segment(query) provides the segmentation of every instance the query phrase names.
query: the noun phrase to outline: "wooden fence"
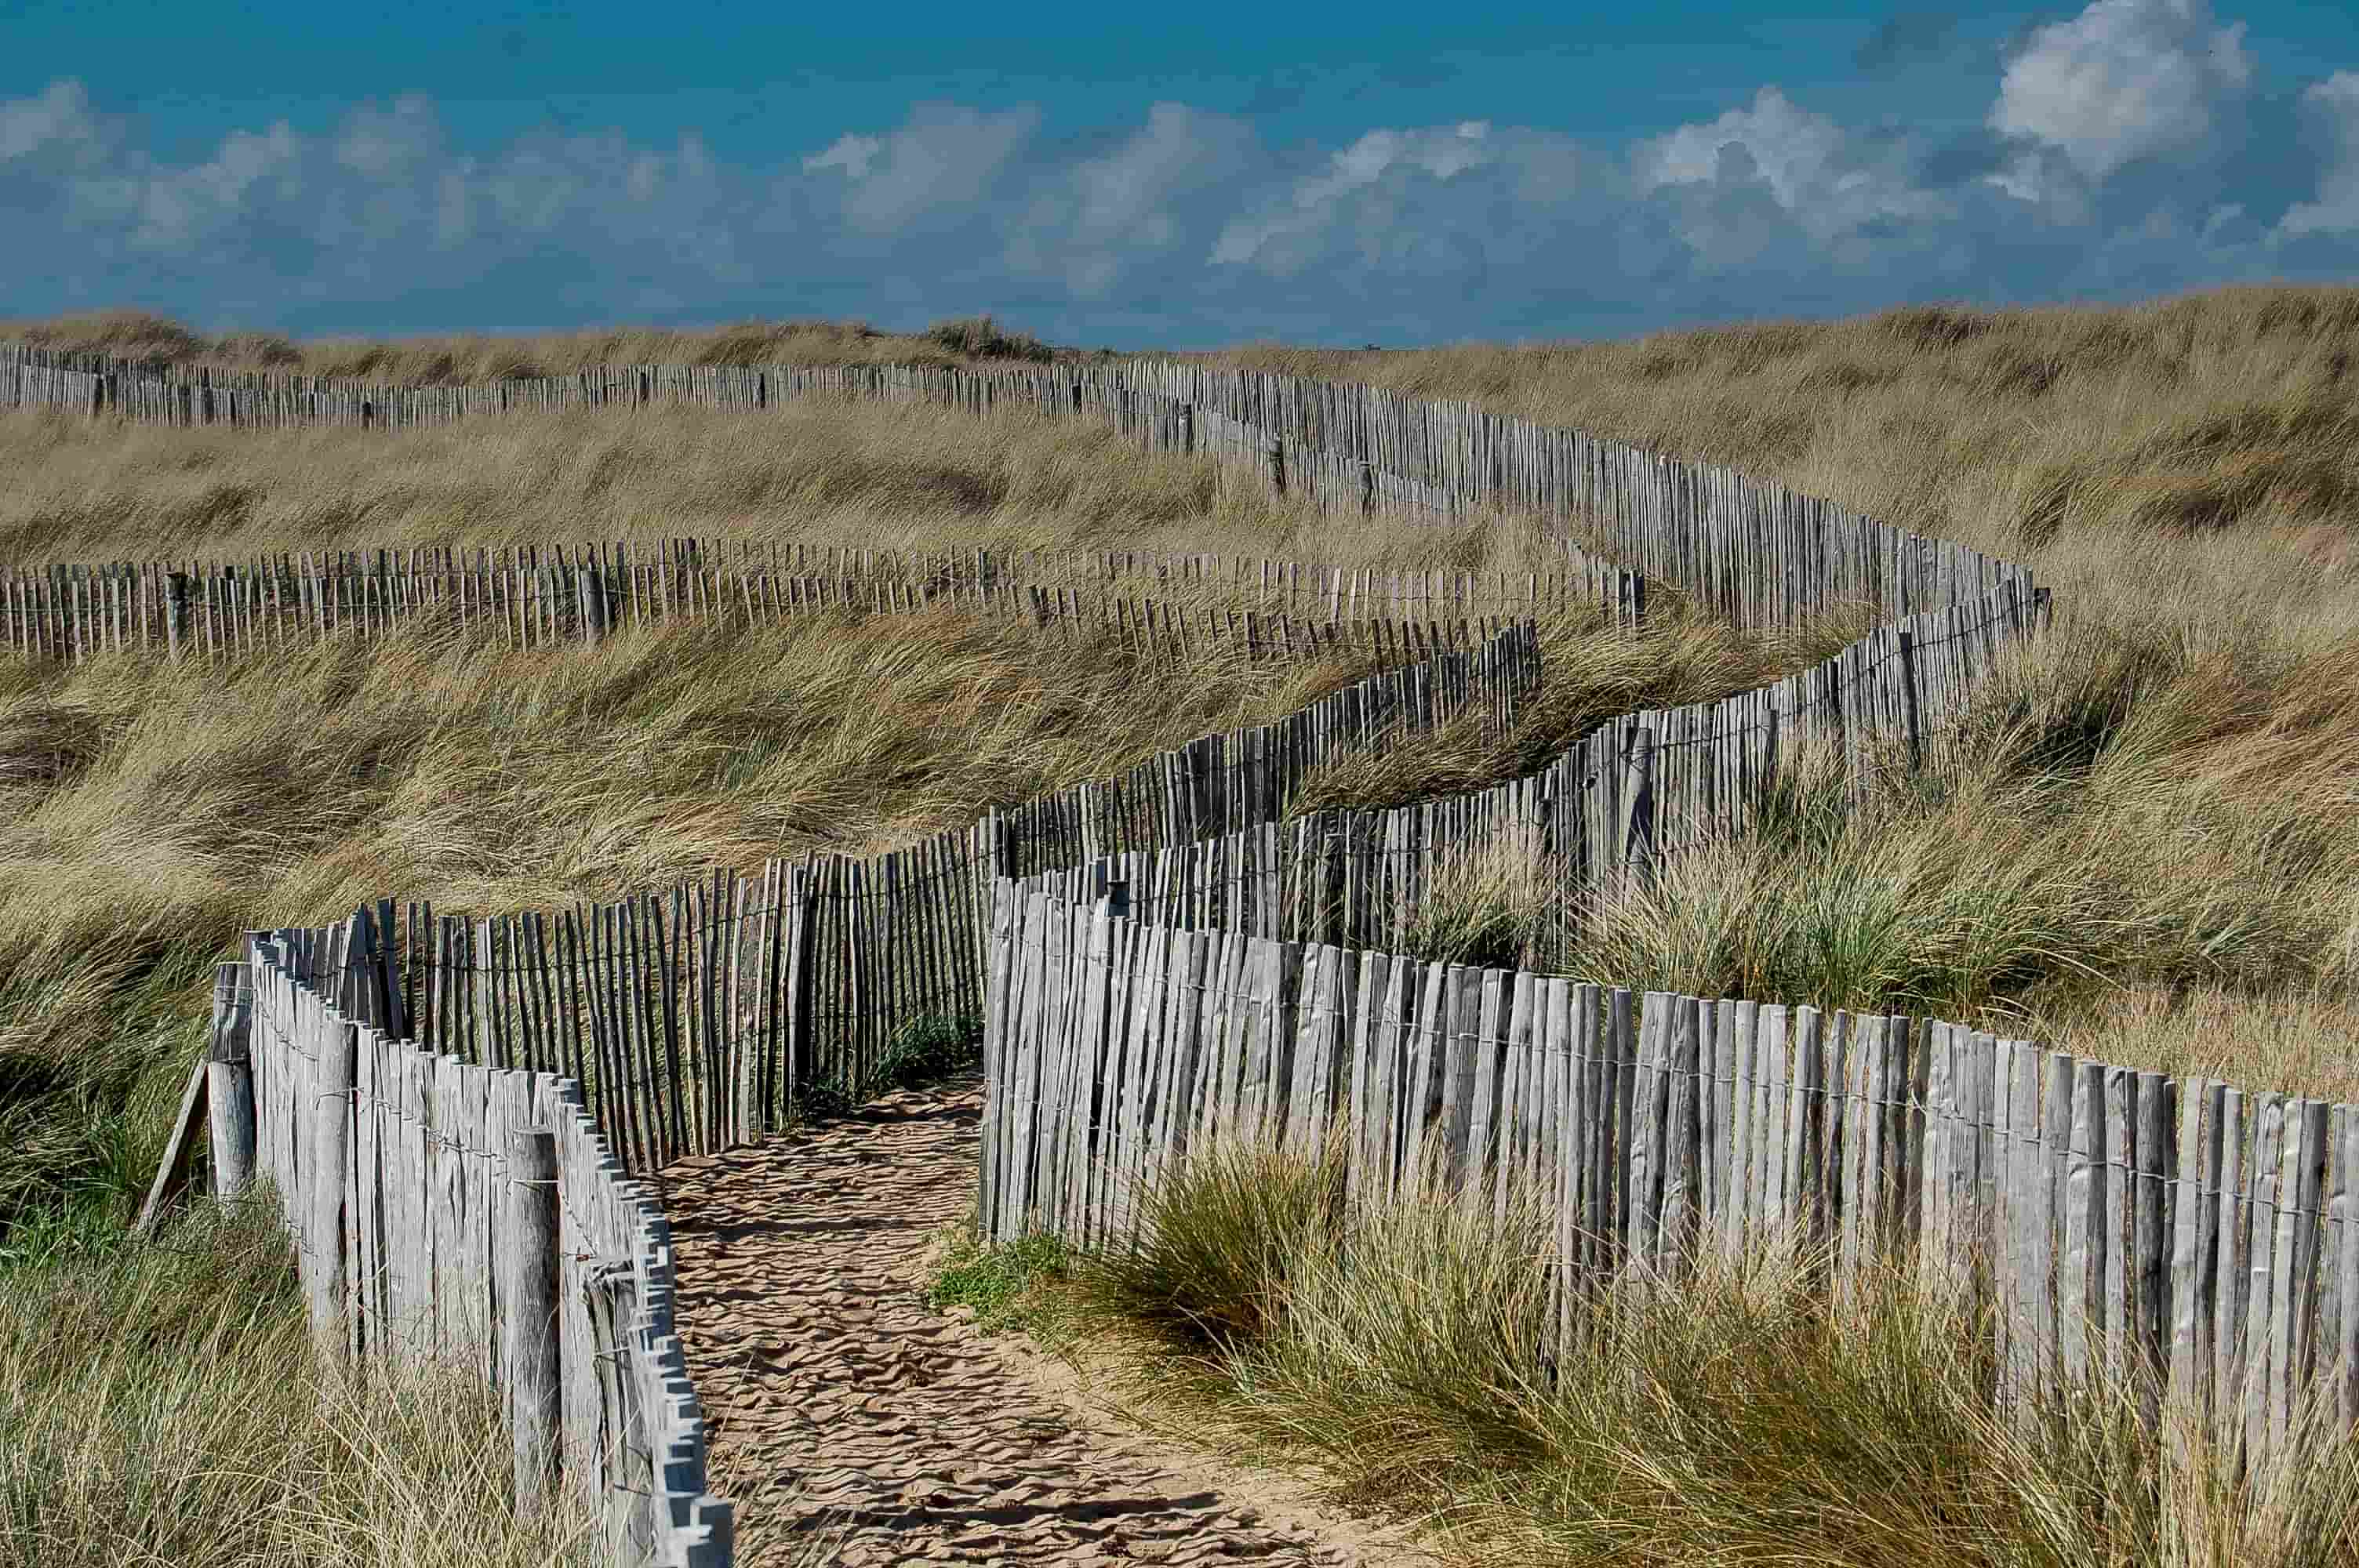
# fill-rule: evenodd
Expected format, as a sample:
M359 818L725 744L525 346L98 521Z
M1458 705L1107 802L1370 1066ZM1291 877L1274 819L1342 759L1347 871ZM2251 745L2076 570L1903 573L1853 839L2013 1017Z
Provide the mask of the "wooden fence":
M1380 1204L1408 1190L1457 1192L1479 1207L1497 1206L1510 1179L1533 1183L1554 1207L1556 1249L1547 1262L1557 1325L1611 1281L1671 1286L1698 1263L1791 1240L1816 1252L1831 1289L1850 1292L1870 1269L1896 1262L1988 1328L1989 1394L2006 1410L2104 1373L2138 1382L2150 1418L2166 1400L2256 1463L2286 1453L2319 1421L2348 1431L2359 1411L2359 1108L2132 1070L1947 1022L1615 989L1220 930L1189 931L1120 916L1115 901L1078 904L1002 880L995 884L979 1213L995 1240L1039 1230L1100 1245L1135 1236L1139 1195L1212 1137L1269 1139L1308 1149L1340 1120L1348 1130L1350 1201Z
M855 1090L926 1034L979 1028L985 924L980 897L994 865L1079 863L1118 833L1126 843L1151 833L1176 843L1280 819L1292 781L1332 761L1396 747L1471 711L1491 725L1507 723L1539 679L1538 642L1527 626L1508 630L1479 648L1375 674L1271 724L1204 738L1103 783L1085 784L875 858L812 854L601 905L477 918L421 903L386 903L370 917L386 934L386 1004L425 1048L493 1069L562 1074L577 1085L624 1170L652 1173L682 1154L715 1152L775 1131L814 1085Z
M1490 414L1471 402L1426 400L1371 386L1165 362L1133 361L1106 369L1127 387L1160 395L1273 432L1282 444L1299 443L1415 480L1461 505L1489 504L1564 521L1617 564L1690 593L1741 627L1792 624L1844 606L1867 603L1893 619L1982 600L2009 582L2026 598L2036 586L2027 568L1949 541L1930 538L1715 465L1689 462L1610 438Z
M1045 853L1003 855L999 869L1032 891L1083 901L1112 881L1125 884L1135 913L1157 924L1369 947L1399 948L1456 879L1495 874L1503 859L1529 868L1559 920L1570 927L1592 896L1665 860L1743 834L1766 802L1794 784L1797 760L1811 753L1839 772L1850 797L1863 798L1885 773L1945 766L1955 757L1974 692L2007 649L2046 624L2046 589L2021 602L2007 585L1986 602L1923 614L1876 630L1821 665L1757 689L1673 709L1633 712L1605 721L1531 775L1473 792L1392 808L1286 810L1206 832L1128 831L1122 813L1113 811L1077 860L1068 839L1051 839Z
M158 369L105 358L0 346L0 406L44 405L168 423L437 425L514 407L639 406L669 400L755 410L814 395L930 402L983 414L1016 410L1098 416L1153 449L1209 454L1266 469L1273 487L1332 509L1455 519L1492 506L1549 517L1625 568L1691 594L1743 627L1783 625L1864 603L1894 619L1984 599L2006 582L2026 597L2036 586L2027 568L1949 541L1929 538L1714 465L1691 463L1605 438L1492 415L1469 403L1424 400L1374 387L1164 362L964 371L900 367L606 367L561 377L477 386L393 388L282 375Z
M602 1520L611 1561L688 1568L732 1561L732 1506L704 1491L705 1428L673 1325L672 1254L667 1223L652 1193L629 1180L576 1080L548 1070L472 1064L412 1038L389 931L366 909L342 927L251 933L246 959L222 977L244 1031L216 1027L215 1081L246 1077L245 1091L212 1097L215 1148L253 1150L253 1159L216 1158L215 1181L229 1195L255 1170L273 1183L296 1248L310 1318L325 1353L358 1370L432 1360L479 1374L497 1392L513 1437L519 1498L566 1487Z
M1281 844L1311 843L1321 859L1297 903L1332 923L1380 927L1415 887L1363 876L1356 892L1331 826L1284 830L1298 788L1321 765L1430 730L1468 707L1509 723L1538 677L1529 625L1386 673L1272 726L1205 739L1125 776L994 814L971 830L879 860L815 859L556 918L461 921L424 906L363 916L381 1012L429 1043L388 1069L355 1045L353 1102L371 1108L381 1147L386 1109L375 1088L359 1102L363 1072L375 1086L425 1069L526 1083L505 1091L522 1115L572 1115L605 1227L583 1227L588 1241L613 1248L636 1297L618 1386L595 1407L646 1454L650 1501L624 1516L651 1551L681 1553L702 1530L726 1559L726 1506L701 1500L693 1397L672 1374L661 1219L622 1176L773 1128L799 1084L871 1071L913 1029L979 1016L993 1089L982 1201L995 1235L1038 1222L1089 1233L1120 1223L1139 1172L1158 1170L1193 1130L1287 1124L1299 1107L1306 1130L1351 1093L1389 1096L1355 1167L1354 1190L1414 1172L1411 1133L1442 1128L1439 1159L1454 1173L1511 1146L1511 1162L1554 1173L1570 1243L1558 1280L1569 1302L1578 1282L1625 1271L1633 1260L1667 1273L1704 1233L1883 1216L1860 1233L1857 1253L1906 1219L1922 1257L1958 1255L1949 1242L2003 1234L2012 1249L2035 1228L2031 1196L2018 1209L1977 1206L1999 1103L2033 1070L2029 1048L1992 1051L1990 1072L1952 1030L1903 1050L1888 1022L1843 1020L1832 1078L1824 1037L1764 1045L1762 1011L1716 1001L1707 1089L1701 1025L1666 998L1643 1014L1626 993L1579 993L1533 977L1465 972L1272 938L1081 915L1011 879L1124 870L1173 918L1253 927L1285 903ZM57 404L176 423L428 425L520 406L608 405L684 398L761 408L815 392L1098 415L1164 449L1266 456L1272 484L1366 511L1411 498L1419 510L1456 516L1499 502L1548 512L1605 536L1624 564L1671 583L1750 626L1870 603L1896 621L1836 660L1761 691L1696 709L1625 716L1558 760L1548 772L1366 830L1394 860L1518 831L1559 860L1578 842L1581 877L1626 870L1744 826L1796 751L1798 734L1843 746L1850 776L1864 783L1896 746L1906 762L1938 757L1948 723L2006 643L2039 624L2047 600L2026 572L1958 546L1918 539L1822 503L1571 434L1365 389L1144 365L1067 372L614 371L490 388L371 389L288 379L156 375L0 352L0 402ZM2210 1360L2267 1432L2284 1430L2268 1388L2289 1390L2321 1318L2299 1293L2311 1113L2271 1104L2251 1161L2229 1168L2209 1106L2190 1147L2193 1167L2220 1173L2212 1207L2292 1262L2234 1302L2235 1334L2262 1336L2259 1385L2219 1362L2228 1305L2214 1305ZM2135 1119L2116 1149L2112 1079L2006 1148L2055 1227L2082 1294L2111 1303L2104 1260L2144 1259L2151 1215L2135 1208L2117 1246L2103 1192L2144 1191L2139 1152L2168 1143L2140 1083ZM502 1300L495 1244L471 1227L421 1286L415 1255L309 1276L342 1281L321 1296L342 1335L398 1324L400 1302L447 1303L464 1341ZM2090 1329L2052 1291L2044 1317L2025 1304L2009 1345L2085 1365L2093 1344L2126 1352L2133 1317L2116 1314ZM562 628L560 576L538 602L511 560L480 601L530 637ZM284 1191L331 1167L324 1144L292 1134ZM462 1173L473 1088L456 1089L446 1196ZM383 1204L354 1191L311 1225L321 1258L348 1215ZM2022 1152L2102 1127L2070 1146L2107 1152L2054 1171ZM312 1064L341 1054L293 1053L288 1105L317 1098ZM618 583L602 574L573 630L620 622L603 611ZM1143 876L1113 858L1219 843ZM1846 1120L1832 1085L1859 1070L1869 1111ZM1965 1275L2030 1301L2017 1274L1978 1260ZM1235 875L1220 867L1233 839L1262 859ZM407 1280L364 1301L349 1281ZM2209 1288L2224 1303L2234 1290L2223 1260Z
M1072 586L1012 580L984 559L985 579L907 575L897 562L807 575L739 549L732 554L685 540L646 560L625 547L506 551L344 553L335 558L181 568L154 563L0 570L0 650L62 663L127 652L218 661L325 638L412 633L430 627L520 650L593 643L617 631L695 622L765 626L804 616L917 614L937 610L1013 619L1052 637L1109 641L1147 663L1185 663L1216 650L1288 661L1345 650L1394 660L1477 645L1515 620L1570 605L1593 605L1614 625L1634 629L1644 616L1644 583L1631 574L1570 558L1566 573L1506 581L1497 574L1390 574L1390 583L1353 582L1348 604L1342 574L1325 568L1329 591L1190 592L1194 579L1175 577L1160 598L1108 584ZM1260 562L1266 584L1298 563ZM1412 611L1400 617L1375 614L1378 605Z

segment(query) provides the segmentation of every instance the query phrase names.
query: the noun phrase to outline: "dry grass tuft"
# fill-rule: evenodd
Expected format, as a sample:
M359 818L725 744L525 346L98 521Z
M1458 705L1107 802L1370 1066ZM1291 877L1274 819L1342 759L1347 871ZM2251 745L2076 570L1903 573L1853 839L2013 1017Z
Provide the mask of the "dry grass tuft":
M168 319L136 309L114 309L38 319L0 320L0 338L60 351L104 354L159 365L211 365L231 369L366 380L391 384L450 384L553 375L605 364L832 365L850 362L951 365L1006 360L1039 361L1057 353L1028 335L1002 329L988 316L943 319L921 333L886 333L859 320L746 320L702 330L627 329L519 336L443 334L386 341L344 338L298 342L272 333L243 332L209 338Z
M0 1552L21 1568L81 1568L96 1563L169 1563L177 1568L540 1568L598 1562L592 1519L564 1498L542 1515L517 1518L512 1506L510 1440L495 1398L471 1374L425 1368L357 1383L315 1362L283 1232L263 1201L224 1217L195 1214L154 1246L122 1246L0 1268Z
M1599 904L1573 946L1546 921L1543 871L1470 860L1419 940L1487 963L1512 952L1615 984L1983 1020L2106 1061L2359 1101L2359 600L2352 595L2359 289L2235 289L2116 311L1925 308L1587 345L1339 355L1255 347L1223 362L1361 379L1727 463L1915 529L2025 559L2056 589L2057 634L2015 658L1952 769L1848 818L1805 776L1754 833ZM1136 672L1113 654L947 617L925 622L624 637L594 654L522 658L440 643L322 649L215 676L103 662L70 674L0 668L0 1206L11 1291L120 1217L191 1051L208 967L245 924L317 918L386 889L490 910L613 893L806 846L871 850L1321 695L1353 670ZM1894 1286L1859 1316L1831 1317L1770 1271L1709 1282L1677 1311L1606 1312L1546 1391L1528 1379L1528 1237L1410 1207L1375 1227L1322 1227L1323 1176L1247 1168L1165 1195L1177 1247L1107 1310L1139 1322L1191 1292L1141 1361L1208 1434L1329 1465L1348 1498L1399 1504L1491 1561L2304 1563L2352 1559L2353 1465L2338 1448L2266 1498L2170 1463L2120 1419L2021 1435L1978 1417L1953 1348L1964 1328ZM1084 426L816 402L758 416L695 410L538 416L403 435L138 430L22 415L0 421L0 557L42 559L679 535L927 547L1189 549L1393 568L1533 570L1541 546L1511 518L1451 530L1346 525ZM1830 622L1771 646L1731 637L1669 605L1644 639L1606 638L1574 616L1547 629L1549 688L1511 737L1467 728L1314 782L1296 806L1385 805L1520 773L1609 712L1718 696L1818 658L1859 629ZM393 343L214 342L150 317L50 323L45 341L407 382L526 374L602 362L904 361L1035 351L983 320L919 341L827 324ZM20 1474L79 1435L20 1424L10 1452ZM0 1333L27 1346L52 1296L0 1302ZM189 1426L179 1441L240 1454L238 1431ZM50 1408L12 1392L0 1422Z

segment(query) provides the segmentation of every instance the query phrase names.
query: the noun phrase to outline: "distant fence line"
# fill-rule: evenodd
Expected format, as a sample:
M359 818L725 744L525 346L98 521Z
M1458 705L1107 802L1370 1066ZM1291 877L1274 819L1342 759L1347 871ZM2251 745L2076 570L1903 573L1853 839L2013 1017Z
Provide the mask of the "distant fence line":
M1791 624L1850 604L1868 603L1892 619L1984 599L2006 583L2027 597L2036 585L2027 568L1951 542L1927 537L1725 468L1673 458L1620 441L1489 413L1473 402L1428 400L1368 385L1140 360L1108 368L1127 386L1155 392L1390 473L1407 474L1444 494L1571 521L1618 564L1688 592L1742 627Z
M2006 581L2027 595L2036 586L2027 568L1950 541L1930 538L1716 466L1670 458L1628 443L1490 414L1471 402L1429 401L1372 386L1146 360L1100 366L969 370L900 367L604 367L567 376L474 386L397 388L255 373L158 370L116 359L0 346L0 406L45 405L168 423L434 425L515 407L635 406L672 400L752 410L817 394L934 402L979 413L1007 409L1101 416L1155 450L1200 451L1264 468L1275 487L1333 510L1458 517L1489 505L1551 517L1594 541L1617 564L1689 593L1743 627L1790 624L1859 603L1894 619L1984 598Z
M216 1187L228 1197L257 1173L273 1183L293 1238L310 1320L327 1355L360 1371L435 1362L479 1374L497 1396L514 1444L517 1496L527 1504L563 1487L599 1519L610 1560L672 1568L716 1568L733 1560L733 1508L705 1491L705 1426L673 1324L673 1254L667 1223L653 1193L628 1179L576 1084L551 1072L476 1065L417 1042L387 972L396 963L393 934L367 909L342 926L250 933L245 961L221 967L210 1076Z
M1064 635L1106 634L1148 659L1185 658L1217 646L1291 658L1342 646L1393 656L1472 643L1497 633L1503 622L1568 605L1592 605L1616 625L1635 629L1645 616L1644 579L1560 545L1562 569L1552 573L1373 572L1270 559L1111 552L1008 555L777 547L687 537L651 549L624 544L487 550L385 549L184 565L163 561L0 569L0 650L65 662L126 650L216 659L330 636L383 634L431 621L521 649L593 642L616 631L706 619L756 625L829 611L910 614L945 606L1021 619Z
M808 397L858 397L932 402L982 415L1006 411L1099 417L1148 449L1205 456L1266 481L1273 491L1339 513L1449 520L1467 514L1469 498L1354 458L1292 442L1247 421L1125 386L1094 373L1082 377L1033 371L962 372L897 366L801 367L605 367L565 376L462 386L393 387L311 377L151 366L113 358L0 344L0 407L39 407L176 427L419 428L514 410L690 405L736 410L766 409Z
M1214 1138L1267 1139L1307 1151L1339 1123L1347 1130L1349 1201L1377 1206L1420 1189L1495 1209L1514 1179L1532 1184L1552 1210L1556 1244L1545 1268L1560 1336L1576 1307L1611 1284L1673 1288L1705 1260L1737 1261L1789 1239L1825 1259L1827 1286L1844 1294L1892 1261L1989 1328L1990 1398L2007 1413L2104 1372L2142 1384L2149 1422L2167 1400L2252 1465L2298 1455L2316 1420L2349 1431L2359 1403L2359 1108L2123 1068L1949 1022L1632 990L1221 930L1187 931L1122 915L1118 895L1093 905L995 883L980 1217L993 1240L1039 1231L1117 1248L1136 1233L1140 1195Z

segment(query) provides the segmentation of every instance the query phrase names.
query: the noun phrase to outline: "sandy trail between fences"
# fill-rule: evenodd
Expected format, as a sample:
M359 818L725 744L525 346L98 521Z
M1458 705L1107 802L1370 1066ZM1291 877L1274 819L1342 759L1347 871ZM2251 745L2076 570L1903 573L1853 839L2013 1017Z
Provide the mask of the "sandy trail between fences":
M676 1163L664 1173L665 1200L678 1252L678 1325L711 1427L710 1485L736 1501L740 1564L950 1563L1200 1564L1236 1562L1404 1568L1435 1561L1393 1537L1312 1505L1300 1486L1251 1474L1146 1440L1097 1410L1073 1372L1014 1336L995 1340L923 1300L930 1241L970 1211L982 1101L979 1078L894 1094L801 1137Z

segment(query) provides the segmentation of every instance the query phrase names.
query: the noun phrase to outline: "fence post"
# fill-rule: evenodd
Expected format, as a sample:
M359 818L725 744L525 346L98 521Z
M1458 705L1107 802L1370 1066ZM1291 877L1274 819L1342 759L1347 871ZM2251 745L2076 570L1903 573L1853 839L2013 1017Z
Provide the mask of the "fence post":
M1920 770L1923 762L1919 695L1918 682L1914 633L1904 623L1897 631L1908 762L1911 772Z
M554 1134L545 1128L511 1126L506 1131L507 1185L505 1203L502 1296L505 1311L505 1361L510 1379L515 1489L519 1509L529 1509L555 1492L561 1412L557 1317L558 1169ZM530 1077L516 1075L523 1092L511 1095L510 1104L520 1110L528 1103Z
M180 657L182 646L187 638L189 621L189 577L185 572L172 571L167 575L165 610L168 660L177 663Z
M1653 786L1655 736L1653 729L1642 727L1634 730L1625 762L1621 846L1625 876L1630 881L1642 883L1649 879L1655 853L1656 806Z
M214 1197L224 1204L236 1198L252 1181L256 1144L255 1113L250 1060L250 1038L252 1008L251 970L247 965L232 962L217 966L208 1066L208 1116Z
M310 1246L312 1251L310 1320L320 1348L328 1357L342 1358L349 1344L345 1318L347 1262L343 1250L343 1196L350 1154L356 1026L335 1015L324 1022L314 1107L314 1161L301 1177L309 1188Z
M1096 861L1103 854L1099 820L1099 787L1093 784L1085 784L1074 786L1080 823L1082 860L1085 864Z
M1361 510L1364 517L1374 516L1375 509L1375 470L1373 464L1365 460L1356 460L1356 465L1360 470L1361 487Z
M1180 450L1183 453L1191 453L1195 450L1193 423L1193 405L1184 404L1180 405L1179 416Z
M604 637L608 629L608 618L602 577L597 567L585 564L577 570L577 593L581 623L585 644L593 645Z
M1271 481L1277 495L1282 498L1287 492L1287 477L1284 454L1283 436L1273 432L1267 438L1266 453L1269 462Z

